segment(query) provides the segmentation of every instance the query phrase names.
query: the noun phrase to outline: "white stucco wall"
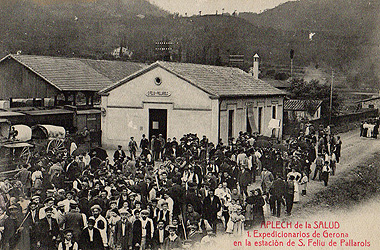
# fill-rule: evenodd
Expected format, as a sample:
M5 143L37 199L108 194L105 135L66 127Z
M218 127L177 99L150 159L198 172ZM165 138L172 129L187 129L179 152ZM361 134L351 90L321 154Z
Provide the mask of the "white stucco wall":
M106 111L106 115L102 117L102 144L106 147L114 147L119 144L126 147L132 135L139 142L142 134L149 135L149 109L167 109L167 136L171 138L174 137L181 138L183 134L190 133L197 133L199 136L206 135L213 141L217 142L218 124L218 100L214 100L209 97L209 94L165 70L159 67L149 71L126 83L110 91L108 96L102 96L102 108ZM171 96L159 97L146 95L148 91L167 91ZM161 85L155 85L155 77L160 77L162 81Z
M258 98L250 97L243 98L224 100L221 102L220 121L220 136L225 144L228 142L228 110L234 110L234 117L233 136L236 140L240 130L241 131L245 132L247 127L246 117L248 107L253 109L255 124L258 125L258 107L263 107L262 130L262 135L268 136L272 136L272 129L268 129L268 125L272 117L272 107L276 105L276 119L280 120L281 127L279 131L276 131L276 135L282 137L283 115L283 97L256 97Z

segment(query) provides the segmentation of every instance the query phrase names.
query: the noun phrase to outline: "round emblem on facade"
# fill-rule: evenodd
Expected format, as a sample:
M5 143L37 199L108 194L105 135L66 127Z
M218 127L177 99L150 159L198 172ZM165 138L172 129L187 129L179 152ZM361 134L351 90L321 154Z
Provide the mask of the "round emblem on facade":
M156 77L155 80L155 84L157 85L161 85L162 81L163 80L159 77Z

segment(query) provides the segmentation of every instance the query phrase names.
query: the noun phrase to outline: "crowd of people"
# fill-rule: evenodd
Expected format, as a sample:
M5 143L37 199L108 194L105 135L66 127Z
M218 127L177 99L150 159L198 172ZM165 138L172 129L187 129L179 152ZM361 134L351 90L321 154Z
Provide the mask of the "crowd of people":
M317 131L310 125L294 140L287 140L284 144L260 143L265 138L241 132L236 139L232 138L225 145L221 140L215 145L205 136L200 138L195 134L184 135L178 142L176 138L166 140L161 134L148 140L143 134L139 144L132 137L128 145L129 157L120 145L111 159L101 159L94 150L91 154L70 155L70 150L52 155L35 154L29 164L23 166L13 178L2 178L0 185L0 219L1 245L3 249L33 249L86 250L109 249L113 250L136 249L178 249L193 244L209 244L215 235L222 233L241 235L244 230L261 224L268 215L281 216L281 207L285 205L287 215L291 214L293 203L298 201L306 192L313 164L315 168L312 179L323 180L327 186L329 173L334 174L340 157L341 139L332 135L329 128Z

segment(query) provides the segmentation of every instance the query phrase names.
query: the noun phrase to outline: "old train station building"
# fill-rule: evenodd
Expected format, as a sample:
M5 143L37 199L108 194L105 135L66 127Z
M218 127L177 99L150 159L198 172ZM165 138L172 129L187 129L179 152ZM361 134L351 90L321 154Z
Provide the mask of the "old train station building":
M131 136L138 139L145 133L150 139L152 135L163 134L164 138L171 137L181 138L185 134L194 133L199 136L206 135L212 142L217 143L220 137L225 144L230 137L236 138L240 131L257 132L266 136L282 137L283 108L284 92L263 81L258 79L258 60L256 56L254 64L254 76L236 68L173 62L156 62L141 70L136 72L117 83L100 91L102 111L102 142L104 146L127 145Z

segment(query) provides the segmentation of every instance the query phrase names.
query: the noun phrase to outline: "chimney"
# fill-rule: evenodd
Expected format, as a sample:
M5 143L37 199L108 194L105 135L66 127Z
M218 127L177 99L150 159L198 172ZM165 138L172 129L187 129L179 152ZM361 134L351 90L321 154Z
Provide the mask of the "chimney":
M258 78L259 76L259 55L257 54L254 55L253 64L253 70L252 72L254 79L260 79Z

